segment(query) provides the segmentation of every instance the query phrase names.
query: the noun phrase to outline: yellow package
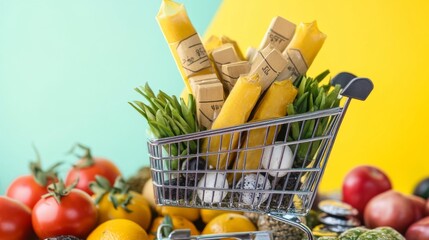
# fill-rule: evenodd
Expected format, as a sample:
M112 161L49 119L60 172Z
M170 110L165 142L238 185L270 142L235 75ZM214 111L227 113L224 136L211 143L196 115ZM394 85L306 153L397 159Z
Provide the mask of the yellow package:
M208 74L214 72L206 51L202 43L200 38L192 24L183 5L170 0L163 0L160 9L156 18L168 44L183 79L188 92L192 92L188 79L190 77L202 74Z
M240 77L225 102L218 116L212 125L212 129L217 129L240 125L248 121L248 119L261 94L262 90L259 80L259 74L252 74L254 75ZM232 134L226 134L219 136L213 136L210 140L204 139L201 150L201 153L215 153L221 151L229 151L237 148L239 136L239 132ZM226 152L219 154L211 154L205 158L211 166L217 169L226 169L231 163L235 156L233 152Z
M287 106L293 102L297 94L297 90L293 85L292 80L285 80L281 81L275 81L269 88L256 108L256 111L251 121L256 121L272 119L286 116L287 110ZM257 170L263 153L263 146L266 145L273 144L275 138L280 128L278 128L276 132L276 127L272 126L267 129L265 128L259 128L250 130L247 137L246 136L241 146L242 149L252 148L254 149L240 152L237 160L234 165L233 169L242 170ZM236 180L241 177L236 175Z
M321 48L326 38L326 34L322 33L318 28L316 20L311 23L300 23L297 27L294 36L289 44L283 52L283 54L288 60L288 64L285 69L276 79L280 80L292 78L294 80L305 73L311 65L316 56Z

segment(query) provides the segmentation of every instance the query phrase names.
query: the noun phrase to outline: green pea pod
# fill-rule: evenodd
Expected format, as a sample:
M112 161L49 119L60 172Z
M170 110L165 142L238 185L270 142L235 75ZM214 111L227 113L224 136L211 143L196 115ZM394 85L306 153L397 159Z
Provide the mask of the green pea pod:
M316 81L320 83L325 77L329 75L330 71L329 70L325 70L325 71L319 74L319 75L314 78Z
M167 99L163 97L161 93L158 93L156 97L157 101L161 103L161 105L165 107L166 104L167 106L168 101Z
M174 100L167 94L163 91L161 90L159 90L159 95L163 98L167 100L165 101L171 102Z
M298 95L297 93L298 98L304 94L305 93L305 89L307 78L304 77L301 81L298 89Z
M140 113L143 117L147 119L147 116L144 110L138 107L137 104L131 103L133 102L128 102L134 109Z
M313 112L314 110L314 105L313 96L311 93L309 96L308 104L309 102L308 109L309 107L309 112Z
M196 116L196 104L195 99L192 94L189 94L188 97L188 111L192 116L193 120L192 120L194 127L193 129L196 133L199 130Z
M172 115L179 127L182 126L184 130L183 131L187 134L192 132L192 130L186 121L180 116L179 112L175 109L172 110Z
M156 112L153 112L153 109L152 109L148 106L145 104L143 104L144 106L145 111L148 117L148 120L156 120L155 116Z
M192 112L190 112L186 104L183 99L182 97L181 100L181 110L183 114L184 119L188 124L190 127L190 128L192 132L195 128L195 124L194 119Z
M168 115L164 115L164 116L167 120L169 124L171 129L173 130L174 134L178 136L179 135L181 135L181 131L179 127L177 126L176 122L172 117Z
M144 91L147 95L149 98L154 98L156 97L154 93L147 82L146 82L144 87Z
M306 92L298 98L294 104L296 106L298 107L296 108L300 108L300 107L305 101L309 95L309 92Z
M157 121L153 121L149 120L148 122L153 126L157 128L162 134L161 138L162 137L169 137L174 136L173 132L166 125L162 124Z
M192 132L190 131L189 126L184 125L183 123L177 120L174 121L176 121L176 125L179 127L183 134L188 134Z
M176 96L174 95L173 94L172 99L173 99L171 105L172 103L172 107L173 105L175 110L176 108L177 112L178 110L180 115L181 115L181 107L179 102Z
M163 114L162 110L158 109L155 116L156 117L156 121L161 124L167 128L168 124L163 115Z
M326 108L330 108L338 97L339 93L341 89L340 85L336 85L332 91L327 95L326 100Z
M151 102L155 107L156 108L153 108L157 110L155 111L162 110L165 108L157 102L155 98L153 98L152 97Z

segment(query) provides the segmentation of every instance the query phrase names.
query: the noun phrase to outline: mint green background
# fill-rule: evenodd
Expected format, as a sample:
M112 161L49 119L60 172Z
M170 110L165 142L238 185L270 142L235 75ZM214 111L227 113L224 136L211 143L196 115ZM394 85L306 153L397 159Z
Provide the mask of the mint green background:
M42 156L42 160L45 167L59 160L67 162L60 168L61 176L65 175L75 158L65 154L76 141L91 146L94 155L107 157L113 160L127 177L135 173L139 167L149 164L146 150L147 128L145 120L128 105L128 101L142 99L133 89L148 81L154 90L161 89L171 94L180 94L183 87L182 81L155 18L161 2L160 0L68 0L0 0L0 194L4 194L5 190L12 180L20 175L28 173L28 161L34 159L33 142ZM199 1L183 0L189 15L199 33L203 34L222 0Z

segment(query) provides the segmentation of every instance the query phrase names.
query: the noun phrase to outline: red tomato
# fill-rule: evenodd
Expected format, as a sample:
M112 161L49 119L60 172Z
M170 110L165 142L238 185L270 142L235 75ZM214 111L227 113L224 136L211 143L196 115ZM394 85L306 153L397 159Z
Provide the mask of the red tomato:
M69 171L66 177L66 185L69 185L77 179L80 179L76 187L78 189L80 189L91 195L93 194L89 187L89 183L95 181L95 176L98 175L102 176L109 180L110 184L113 185L117 177L121 175L119 169L110 161L106 159L102 158L95 157L91 157L92 165L83 167L79 167L79 165L89 160L87 158L83 158L79 160L75 167Z
M35 204L40 200L41 196L47 193L47 186L43 186L36 182L33 175L26 175L16 178L11 184L8 188L6 192L6 196L10 197L19 201L25 204L32 209Z
M392 188L391 183L388 177L379 169L375 167L371 166L358 166L350 171L346 176L343 182L342 189L342 200L352 206L358 210L361 217L363 216L364 211L365 207L369 201L375 196Z
M91 197L86 193L78 189L73 189L66 195L62 196L59 204L53 196L49 196L38 201L38 203L34 206L32 214L32 223L37 236L42 239L62 235L71 235L82 238L86 238L95 227L97 222L97 210Z
M5 240L15 240L30 239L34 236L32 228L31 215L31 210L29 207L18 201L4 196L0 196L0 239Z

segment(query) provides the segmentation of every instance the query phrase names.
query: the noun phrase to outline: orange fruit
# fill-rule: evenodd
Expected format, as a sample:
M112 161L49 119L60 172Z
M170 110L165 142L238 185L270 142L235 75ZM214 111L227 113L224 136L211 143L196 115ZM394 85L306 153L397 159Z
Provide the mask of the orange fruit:
M218 216L224 213L232 213L243 214L240 212L228 211L224 210L220 210L204 209L200 209L200 213L202 221L206 224L211 221L211 220L217 216Z
M88 237L87 240L149 240L148 236L145 230L140 226L136 223L130 220L124 219L113 219L115 220L110 220L103 223L93 230Z
M192 222L185 218L180 216L171 216L172 221L173 225L173 230L180 229L188 229L191 231L191 235L199 235L200 233L196 227ZM155 239L156 234L159 226L163 221L165 217L156 217L152 223L152 225L151 229L149 233L149 239Z
M248 232L257 230L253 223L246 217L242 215L235 213L224 213L212 219L205 227L202 234L219 234L223 233L244 232Z
M199 219L200 215L200 210L196 208L173 207L170 206L161 206L156 208L159 214L163 216L167 215L172 216L180 216L185 218L192 222L193 222Z
M152 219L152 214L149 203L142 195L132 191L128 193L132 195L132 200L126 207L131 211L127 211L127 210L120 206L119 205L116 209L113 204L109 199L108 194L104 195L100 202L98 204L99 220L99 224L107 221L113 219L127 219L132 221L140 225L143 229L148 230ZM126 201L126 195L120 194L116 194L115 197L120 201Z

